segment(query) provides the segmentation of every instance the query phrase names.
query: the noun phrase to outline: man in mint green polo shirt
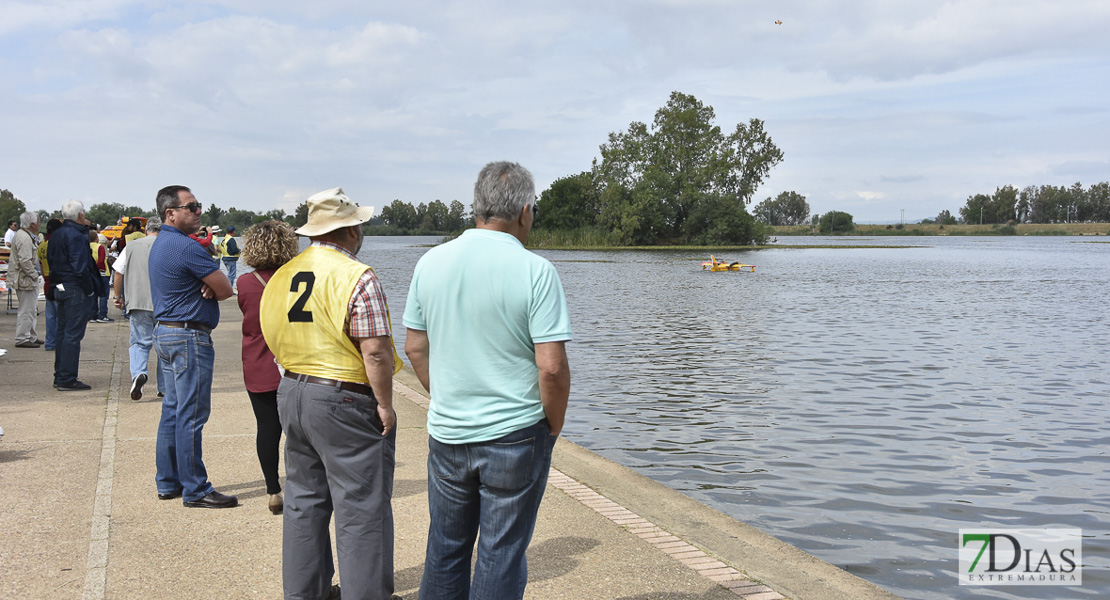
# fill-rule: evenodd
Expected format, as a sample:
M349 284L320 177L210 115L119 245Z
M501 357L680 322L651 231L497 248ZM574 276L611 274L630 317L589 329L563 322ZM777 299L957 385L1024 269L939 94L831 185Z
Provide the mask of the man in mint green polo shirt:
M570 385L570 374L564 344L572 338L567 307L559 276L549 261L523 248L536 212L532 175L518 163L498 162L485 165L475 185L473 211L477 228L427 252L415 267L403 320L408 329L405 350L424 387L430 391L428 476L430 525L420 598L522 598L527 580L525 552L530 541L550 466L552 448L563 425ZM477 559L471 581L470 558L479 532Z

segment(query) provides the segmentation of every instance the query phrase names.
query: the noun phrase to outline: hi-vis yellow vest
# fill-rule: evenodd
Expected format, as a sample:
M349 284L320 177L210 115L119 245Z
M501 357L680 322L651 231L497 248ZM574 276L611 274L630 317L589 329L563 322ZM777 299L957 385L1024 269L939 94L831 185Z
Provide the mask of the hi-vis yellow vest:
M231 255L228 251L228 242L234 237L230 234L228 234L218 243L219 256L220 258L233 257L237 257L240 255L238 252L234 255Z
M368 383L361 351L356 344L344 331L349 301L359 279L369 267L350 258L341 252L328 248L311 246L276 271L265 287L260 303L260 323L267 345L283 368L295 373L351 382ZM394 373L400 370L403 363L393 347Z
M90 242L90 247L94 265L97 265L99 261L99 248L103 246L98 242ZM98 269L98 270L102 276L108 276L110 272L107 266L107 259L105 259L105 269Z

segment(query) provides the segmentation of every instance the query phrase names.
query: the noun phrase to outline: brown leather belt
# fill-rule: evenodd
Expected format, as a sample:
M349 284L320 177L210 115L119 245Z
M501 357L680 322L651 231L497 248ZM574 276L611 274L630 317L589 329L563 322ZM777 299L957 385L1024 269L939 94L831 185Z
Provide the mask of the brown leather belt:
M157 325L173 328L179 328L196 330L211 334L213 328L202 323L193 321L183 322L157 321Z
M353 382L348 382L313 376L299 374L289 371L285 371L284 377L308 383L337 387L341 389L365 395L374 398L373 392L371 387L365 384Z

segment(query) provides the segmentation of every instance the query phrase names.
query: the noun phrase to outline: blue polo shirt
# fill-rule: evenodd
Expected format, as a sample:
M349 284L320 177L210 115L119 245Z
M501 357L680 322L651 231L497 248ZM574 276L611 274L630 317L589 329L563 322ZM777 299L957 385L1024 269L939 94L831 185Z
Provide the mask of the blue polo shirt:
M177 228L164 224L151 249L148 265L155 321L194 321L215 328L219 321L219 305L216 299L205 299L201 293L203 278L218 270L219 266L199 243Z
M527 250L512 234L471 228L455 240L429 250L416 265L402 322L408 328L426 331L430 342L429 369L431 400L427 421L428 434L440 442L457 444L492 440L534 424L544 418L534 344L572 339L568 309L558 273L549 261Z

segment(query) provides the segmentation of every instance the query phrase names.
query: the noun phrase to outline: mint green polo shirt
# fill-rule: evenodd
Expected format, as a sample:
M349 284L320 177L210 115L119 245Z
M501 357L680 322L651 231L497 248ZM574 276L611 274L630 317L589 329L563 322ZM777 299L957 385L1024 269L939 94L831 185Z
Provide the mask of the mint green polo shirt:
M454 240L431 249L419 261L413 274L403 319L406 328L426 331L429 339L429 369L431 400L427 421L428 434L442 443L457 444L492 440L531 425L545 417L540 399L534 344L572 340L566 300L558 274L551 262L529 251L510 233L471 228Z

